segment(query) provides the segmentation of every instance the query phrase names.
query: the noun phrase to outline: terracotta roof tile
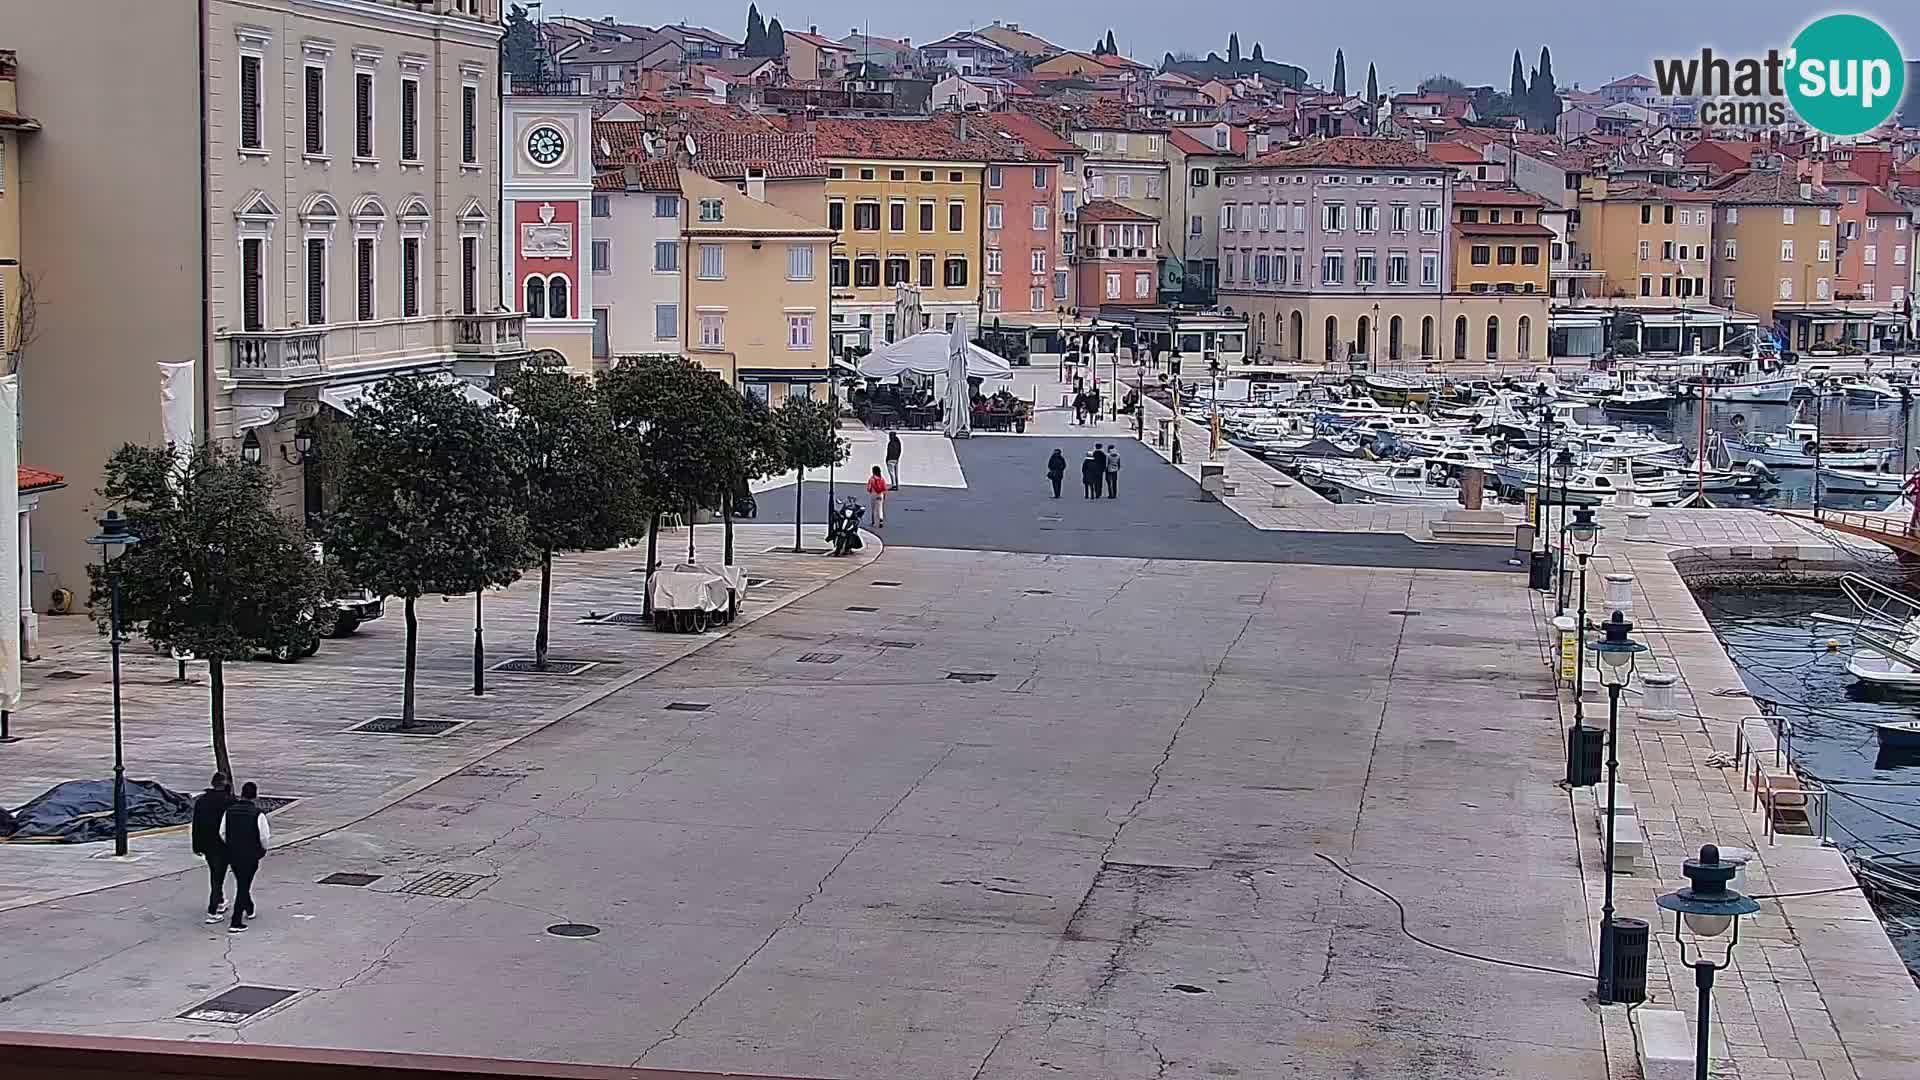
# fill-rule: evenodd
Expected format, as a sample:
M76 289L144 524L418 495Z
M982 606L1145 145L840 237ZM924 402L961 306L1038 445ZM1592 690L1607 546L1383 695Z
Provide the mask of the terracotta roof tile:
M1142 222L1157 221L1153 216L1126 206L1113 200L1101 198L1089 201L1078 210L1078 218L1079 222L1107 222L1111 221Z
M1531 193L1515 189L1501 188L1477 189L1456 187L1453 200L1456 205L1473 206L1490 206L1547 207L1546 201Z
M1085 150L1056 133L1037 120L1019 111L1003 110L984 114L975 114L974 120L1020 144L1021 149L1006 148L1003 152L1019 155L996 160L1040 161L1056 160L1063 155L1083 154Z
M1489 164L1478 150L1456 142L1429 142L1427 149L1428 155L1438 161L1449 164Z
M1550 238L1556 235L1549 227L1535 223L1454 222L1453 228L1463 234Z
M1878 188L1868 188L1863 200L1867 213L1871 215L1886 214L1906 215L1910 213L1910 207L1894 199Z
M17 488L23 492L60 487L65 485L64 477L60 474L30 466L20 465L17 469Z
M1033 160L1055 160L1053 153L1029 147L1022 139L991 121L979 115L968 116L966 138L960 137L960 113L943 112L924 119L822 117L814 123L819 157L833 159L999 162Z
M1252 164L1263 167L1355 167L1442 168L1442 164L1425 154L1411 142L1393 139L1362 137L1334 137L1319 140L1295 147L1273 151L1256 159Z
M818 155L816 136L803 132L710 131L694 136L698 151L691 163L702 175L719 180L745 179L750 167L762 169L766 177L772 179L810 179L827 177L827 167Z
M1708 188L1707 192L1715 203L1735 205L1805 205L1830 206L1839 204L1838 196L1823 189L1810 187L1807 196L1801 193L1802 181L1793 173L1784 171L1747 169L1729 174Z

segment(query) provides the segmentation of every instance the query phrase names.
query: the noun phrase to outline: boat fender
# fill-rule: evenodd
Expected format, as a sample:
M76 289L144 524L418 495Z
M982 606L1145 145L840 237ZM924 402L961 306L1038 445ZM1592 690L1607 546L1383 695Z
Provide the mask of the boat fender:
M1829 638L1826 642L1826 651L1830 653L1838 651L1840 644L1837 639Z

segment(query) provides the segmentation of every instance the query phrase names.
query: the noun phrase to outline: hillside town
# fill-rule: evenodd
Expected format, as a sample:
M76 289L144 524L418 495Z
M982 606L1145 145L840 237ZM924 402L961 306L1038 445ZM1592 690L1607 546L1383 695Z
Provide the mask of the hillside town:
M1414 1077L1442 1080L1909 1080L1920 1075L1920 324L1920 67L1894 39L1916 16L1832 13L1754 31L1750 57L1626 16L1460 9L1465 39L1428 42L1432 13L1408 0L1315 12L1311 57L1289 11L1183 9L1181 35L1118 9L1085 26L875 7L800 26L771 0L674 12L627 0L0 0L0 479L0 738L0 1076L8 1080L1127 1080Z

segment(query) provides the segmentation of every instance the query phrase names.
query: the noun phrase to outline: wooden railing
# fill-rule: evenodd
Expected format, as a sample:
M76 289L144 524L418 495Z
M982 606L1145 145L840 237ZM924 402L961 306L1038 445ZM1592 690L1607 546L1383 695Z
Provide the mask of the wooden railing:
M11 1080L800 1080L792 1077L768 1077L623 1067L607 1067L416 1054L244 1044L212 1044L162 1040L0 1031L0 1074Z

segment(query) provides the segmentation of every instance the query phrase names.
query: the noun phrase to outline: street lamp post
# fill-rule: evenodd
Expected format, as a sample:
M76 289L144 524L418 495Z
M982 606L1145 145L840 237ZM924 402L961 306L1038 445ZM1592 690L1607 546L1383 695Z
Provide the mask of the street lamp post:
M115 856L125 856L128 852L127 821L124 774L123 723L120 664L122 638L120 620L120 574L115 565L115 548L124 550L138 544L141 539L128 531L126 522L117 511L109 510L99 521L100 533L87 539L87 544L101 548L103 572L108 579L110 596L109 628L110 636L114 742L113 803Z
M1136 346L1135 363L1136 382L1135 389L1137 396L1135 407L1137 439L1144 444L1145 437L1144 430L1144 413L1146 364L1139 356Z
M1573 524L1568 527L1569 536L1573 543L1579 569L1578 605L1576 626L1579 636L1584 637L1587 625L1586 587L1588 562L1597 546L1598 535L1605 529L1593 520L1594 509L1584 506L1575 510ZM1576 663L1574 704L1576 726L1583 725L1583 681L1585 662Z
M1172 433L1171 454L1171 464L1178 465L1183 463L1180 430L1183 417L1180 398L1181 390L1180 380L1182 365L1182 355L1179 350L1176 338L1169 356L1169 366L1172 384L1172 416L1170 427Z
M1683 964L1694 969L1698 999L1695 1080L1708 1080L1710 1051L1710 1002L1715 973L1731 966L1732 952L1738 941L1738 917L1760 911L1758 903L1728 886L1739 868L1721 861L1717 845L1703 845L1698 860L1687 860L1683 868L1690 886L1657 898L1658 907L1675 912L1675 937ZM1731 927L1733 932L1720 963L1709 961L1697 948L1694 961L1687 961L1687 944L1679 929L1683 921L1700 938L1717 938Z
M485 662L483 620L483 608L484 586L478 586L475 593L473 668L473 696L484 696L485 688Z
M1534 524L1541 540L1543 553L1551 554L1552 542L1546 519L1548 503L1548 463L1551 458L1552 430L1552 410L1548 402L1546 389L1543 383L1536 390L1536 414L1540 425L1541 437L1537 446L1537 479L1534 503Z
M1212 350L1206 350L1204 354L1211 379L1212 387L1210 403L1211 408L1208 457L1210 461L1218 456L1220 445L1220 428L1221 420L1219 399L1221 366L1217 356Z
M1555 561L1556 583L1556 616L1564 615L1566 604L1567 504L1569 496L1569 483L1576 462L1570 447L1563 446L1553 461L1554 472L1561 481L1559 497L1560 521L1558 532L1558 553Z
M1591 648L1600 663L1600 673L1609 695L1606 824L1603 873L1604 893L1599 948L1598 998L1603 1005L1614 1001L1614 968L1615 938L1613 894L1615 855L1616 792L1618 764L1618 721L1620 696L1631 677L1636 655L1647 648L1631 639L1632 623L1616 610L1606 624L1604 639L1592 643Z

